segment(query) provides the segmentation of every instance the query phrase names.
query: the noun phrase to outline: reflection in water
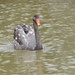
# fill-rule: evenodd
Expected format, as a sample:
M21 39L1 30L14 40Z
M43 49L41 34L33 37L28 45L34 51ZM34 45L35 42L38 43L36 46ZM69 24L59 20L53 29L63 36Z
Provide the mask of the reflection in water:
M75 75L75 0L37 0L39 1L33 0L15 0L17 1L11 0L1 0L0 3L0 74L3 75L23 75L27 74L32 75L68 75ZM9 43L13 41L13 31L15 27L19 24L25 24L32 25L32 18L34 14L38 14L40 15L41 23L42 24L39 29L42 41L44 47L43 51L14 51L12 45L8 45Z
M23 74L28 75L43 75L43 71L42 68L43 70L41 59L40 61L40 57L41 55L37 53L39 52L33 51L16 51L15 54L16 52L16 57L15 58L16 64L20 64L19 65L17 68L17 72L16 73L21 75L25 75Z
M42 55L42 51L24 51L18 50L20 51L10 52L0 52L0 74L3 75L43 75L43 67L42 60L40 58Z

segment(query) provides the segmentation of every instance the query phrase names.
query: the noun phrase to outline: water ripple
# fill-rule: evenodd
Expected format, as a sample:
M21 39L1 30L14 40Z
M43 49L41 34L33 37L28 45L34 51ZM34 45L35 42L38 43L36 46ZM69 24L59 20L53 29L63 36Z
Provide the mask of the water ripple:
M1 66L0 71L1 71L3 75L5 74L6 75L8 71L9 73L9 75L15 74L13 75L18 75L18 73L26 75L35 75L37 74L42 75L46 74L47 75L66 75L70 75L75 74L74 70L75 70L75 50L75 20L74 22L75 16L75 5L73 1L71 0L67 1L51 0L46 0L40 1L42 0L34 1L36 0L24 1L21 2L20 0L18 1L8 2L0 4L0 11L1 9L0 16L0 64L1 62L0 68ZM16 52L15 54L12 44L10 44L13 40L13 31L16 26L20 24L25 24L32 25L32 16L35 14L39 14L40 16L41 21L41 25L39 28L40 33L42 42L43 44L44 49L42 51L30 52Z

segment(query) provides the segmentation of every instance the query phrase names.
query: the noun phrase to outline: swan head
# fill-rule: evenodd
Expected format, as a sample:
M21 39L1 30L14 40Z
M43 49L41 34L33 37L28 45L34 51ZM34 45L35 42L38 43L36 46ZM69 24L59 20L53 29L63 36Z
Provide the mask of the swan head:
M38 25L39 27L40 23L39 15L34 15L33 20L36 24L37 25Z

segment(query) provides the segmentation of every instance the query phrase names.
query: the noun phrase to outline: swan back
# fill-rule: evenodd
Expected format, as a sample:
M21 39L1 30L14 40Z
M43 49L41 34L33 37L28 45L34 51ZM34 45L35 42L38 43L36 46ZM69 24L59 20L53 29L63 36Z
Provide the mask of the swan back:
M31 29L33 28L27 25L21 25L23 26L18 26L15 28L14 37L14 41L15 45L14 45L16 49L29 49L34 50L36 46L35 36L34 31L35 30Z

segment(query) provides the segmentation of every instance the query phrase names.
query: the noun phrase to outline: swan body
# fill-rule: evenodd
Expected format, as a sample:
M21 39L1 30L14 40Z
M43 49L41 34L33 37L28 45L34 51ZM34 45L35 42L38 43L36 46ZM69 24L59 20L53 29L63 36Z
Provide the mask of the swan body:
M38 28L36 27L36 24L33 23L34 29L32 29L32 27L28 25L19 25L15 28L15 30L14 30L14 42L13 43L14 43L14 47L15 49L22 49L23 51L24 49L28 49L28 50L34 50L34 49L42 49L42 45L41 44L39 44L40 40L39 39L40 37L38 37L39 36L39 34L37 34L38 32L37 32L38 30L37 30ZM38 44L37 44L37 41L38 41ZM36 39L38 37L38 39ZM40 46L40 48L38 46ZM39 45L37 46L37 45ZM35 18L35 17L34 17ZM34 22L34 21L33 22ZM36 34L37 34L37 35ZM39 41L38 40L39 40ZM40 45L41 45L41 46Z

